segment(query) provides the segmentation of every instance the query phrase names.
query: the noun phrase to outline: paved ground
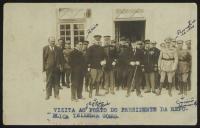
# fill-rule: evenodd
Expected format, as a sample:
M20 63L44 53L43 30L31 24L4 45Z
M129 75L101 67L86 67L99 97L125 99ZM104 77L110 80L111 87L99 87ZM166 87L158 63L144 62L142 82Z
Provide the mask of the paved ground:
M163 89L161 96L157 96L152 93L144 93L142 89L142 98L136 96L135 92L131 93L131 96L127 98L125 90L120 90L115 92L115 95L109 94L105 96L96 97L95 95L92 99L89 98L89 94L83 90L83 97L85 97L85 100L81 100L78 102L71 102L71 89L64 87L60 92L60 100L55 99L53 96L47 101L45 99L45 86L41 79L41 76L38 80L38 77L30 77L33 79L25 79L18 81L12 82L11 86L7 86L4 90L4 114L5 124L56 124L60 125L69 124L164 124L182 124L195 123L196 111L195 107L191 106L188 111L184 112L171 112L169 107L177 106L176 101L182 97L178 95L178 91L173 89L172 93L173 97L169 97L166 89ZM63 113L69 116L69 119L52 119L52 113L55 113L54 108L73 108L76 110L76 114L80 108L87 106L85 105L96 98L99 102L111 103L106 107L108 111L104 113L112 114L116 114L120 117L116 119L90 119L86 118L74 119L73 117L73 113L69 112ZM135 108L137 107L156 107L158 111L154 112L132 112L128 113L126 112L121 112L121 108ZM191 92L188 92L188 98L194 97L197 95L193 89ZM160 112L160 107L167 107L167 112ZM110 112L110 108L116 108L119 110L115 113ZM101 89L99 93L104 94L105 90ZM103 113L97 113L101 115Z

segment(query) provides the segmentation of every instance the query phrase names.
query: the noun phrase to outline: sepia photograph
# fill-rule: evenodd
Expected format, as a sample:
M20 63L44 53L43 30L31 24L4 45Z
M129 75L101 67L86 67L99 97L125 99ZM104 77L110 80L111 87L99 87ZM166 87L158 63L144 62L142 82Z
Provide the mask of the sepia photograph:
M3 124L6 125L197 125L197 5L194 3L7 3L4 4L3 23Z

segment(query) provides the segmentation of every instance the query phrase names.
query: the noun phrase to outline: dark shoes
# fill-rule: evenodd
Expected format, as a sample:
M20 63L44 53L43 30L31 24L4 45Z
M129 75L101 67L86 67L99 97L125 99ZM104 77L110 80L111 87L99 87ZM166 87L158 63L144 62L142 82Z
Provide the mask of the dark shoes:
M136 95L139 97L144 97L140 94Z
M111 92L112 95L116 94L114 93L116 92Z
M127 94L126 97L129 97L130 95L131 94Z
M61 98L59 96L55 96L55 99L59 100Z
M104 96L101 94L97 94L96 92L95 96Z
M152 91L148 90L146 91L143 92L145 93L150 93Z
M110 92L106 91L105 94L108 94Z
M119 87L117 87L116 89L118 92L119 88Z
M151 92L155 94L156 94L155 90L153 91Z
M50 96L46 96L45 100L49 100L50 98Z
M76 102L78 102L78 99L71 99L71 101Z

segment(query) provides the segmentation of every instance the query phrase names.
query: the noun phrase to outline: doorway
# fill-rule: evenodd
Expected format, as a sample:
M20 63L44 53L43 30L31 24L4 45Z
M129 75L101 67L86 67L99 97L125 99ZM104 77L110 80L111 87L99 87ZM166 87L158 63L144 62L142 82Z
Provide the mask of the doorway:
M123 37L124 37L130 41L134 41L132 42L139 40L144 40L145 38L145 27L146 21L144 20L140 21L115 21L115 37L116 41L120 41L120 38Z

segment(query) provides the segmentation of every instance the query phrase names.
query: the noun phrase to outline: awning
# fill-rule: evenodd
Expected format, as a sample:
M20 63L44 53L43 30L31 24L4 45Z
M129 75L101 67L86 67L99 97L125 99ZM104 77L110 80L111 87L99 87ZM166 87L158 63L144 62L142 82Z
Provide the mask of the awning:
M145 20L145 18L143 14L144 14L144 13L143 9L116 9L115 12L115 16L114 20L117 21L128 21L135 20L133 21L141 20Z
M69 19L69 20L72 19L82 19L86 18L86 9L82 9L68 8L59 8L58 14L58 18L62 20Z

